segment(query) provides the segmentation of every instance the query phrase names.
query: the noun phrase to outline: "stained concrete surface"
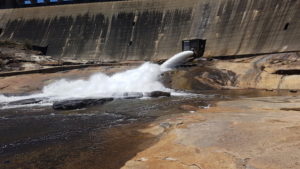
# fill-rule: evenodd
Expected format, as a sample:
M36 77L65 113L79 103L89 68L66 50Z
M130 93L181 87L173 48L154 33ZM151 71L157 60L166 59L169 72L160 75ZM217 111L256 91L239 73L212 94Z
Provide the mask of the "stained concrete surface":
M5 40L27 41L40 46L48 46L48 55L56 57L83 58L91 60L109 61L132 60L144 60L167 59L181 50L181 43L182 39L198 38L207 40L205 56L222 56L292 51L299 51L300 31L299 26L300 0L215 0L155 0L134 0L132 1L122 1L64 5L58 6L0 10L0 27L3 31L0 35L0 39Z

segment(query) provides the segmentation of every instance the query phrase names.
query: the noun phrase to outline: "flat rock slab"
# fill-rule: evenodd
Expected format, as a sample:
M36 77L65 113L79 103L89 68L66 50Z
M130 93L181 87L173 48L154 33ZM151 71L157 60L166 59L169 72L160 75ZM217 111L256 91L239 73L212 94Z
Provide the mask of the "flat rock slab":
M235 100L225 100L214 103L214 106L208 109L200 109L196 112L192 114L185 113L175 118L170 118L152 124L142 130L149 133L155 131L156 126L167 128L169 127L168 131L164 133L160 140L148 148L140 152L123 166L122 169L143 169L141 168L154 169L160 168L167 169L176 169L180 168L185 169L246 169L287 169L300 169L300 153L299 149L300 139L300 113L293 111L299 109L300 100L300 96L273 96L267 97L239 98ZM176 127L177 124L183 125L180 127ZM172 123L176 125L172 128ZM197 107L202 106L194 104Z
M70 100L54 102L52 107L53 107L54 110L72 110L84 108L95 105L100 105L104 104L113 100L113 98L104 98L100 99L86 99Z

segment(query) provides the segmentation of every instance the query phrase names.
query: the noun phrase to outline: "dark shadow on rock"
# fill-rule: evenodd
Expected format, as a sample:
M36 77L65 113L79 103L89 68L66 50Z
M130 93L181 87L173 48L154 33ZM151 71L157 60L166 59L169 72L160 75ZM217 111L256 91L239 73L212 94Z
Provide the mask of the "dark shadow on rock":
M300 75L300 70L298 69L290 69L286 70L278 70L273 73L273 74L284 75Z
M279 110L288 111L300 111L300 108L282 108Z

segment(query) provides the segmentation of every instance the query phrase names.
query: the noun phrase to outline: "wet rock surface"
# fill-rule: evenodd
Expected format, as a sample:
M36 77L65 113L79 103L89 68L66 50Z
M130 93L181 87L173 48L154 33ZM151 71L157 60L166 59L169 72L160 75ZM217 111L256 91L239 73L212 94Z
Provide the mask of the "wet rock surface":
M170 97L171 95L171 93L170 92L156 91L152 91L154 92L146 93L145 96L148 97L156 98L159 97Z
M99 99L82 99L70 100L60 101L54 102L52 107L53 107L54 110L74 110L88 107L96 105L101 105L114 100L113 98L103 98ZM156 98L161 97L170 97L171 95L169 92L155 91L154 92L146 93L145 96L148 97ZM120 99L136 99L144 97L143 93L137 92L132 92L130 93L124 93ZM28 100L24 100L8 103L11 105L20 105L29 104L38 103L42 101L41 99L26 99Z
M54 102L52 107L53 107L54 110L72 110L84 108L91 106L97 105L101 105L114 100L113 98L103 98L101 99L90 99L74 100L70 100Z

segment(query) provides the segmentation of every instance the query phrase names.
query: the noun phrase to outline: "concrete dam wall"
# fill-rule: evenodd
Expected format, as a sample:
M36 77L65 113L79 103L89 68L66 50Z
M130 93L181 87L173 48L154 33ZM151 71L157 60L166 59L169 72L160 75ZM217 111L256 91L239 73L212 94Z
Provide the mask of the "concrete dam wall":
M59 58L64 57L77 58L101 61L142 60L148 60L165 59L170 57L181 50L181 40L198 38L207 40L205 53L205 57L282 52L300 50L300 0L131 0L128 1L102 2L26 8L4 9L0 10L0 39L30 42L36 45L48 46L47 54Z

